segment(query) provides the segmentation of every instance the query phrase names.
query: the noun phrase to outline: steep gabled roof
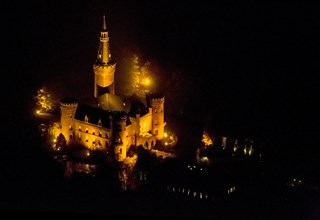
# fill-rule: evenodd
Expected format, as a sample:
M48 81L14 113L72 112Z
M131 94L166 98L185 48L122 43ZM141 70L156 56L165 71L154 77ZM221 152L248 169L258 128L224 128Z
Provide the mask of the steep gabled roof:
M137 100L132 100L131 102L131 106L130 110L128 114L129 116L134 117L137 115L135 114L140 114L140 116L143 116L149 112L149 110L147 106L146 106L141 102Z
M105 128L110 128L110 118L109 118L112 113L111 111L107 111L102 109L93 107L89 105L83 104L79 104L75 114L75 119L82 121L86 121L85 120L86 115L88 118L88 122L93 124L98 125L99 121L99 118L101 121L101 126L103 126Z

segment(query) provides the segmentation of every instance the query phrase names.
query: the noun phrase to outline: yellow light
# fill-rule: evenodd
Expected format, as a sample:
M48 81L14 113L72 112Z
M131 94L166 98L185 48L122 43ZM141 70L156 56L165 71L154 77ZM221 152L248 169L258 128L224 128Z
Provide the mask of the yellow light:
M87 156L90 156L90 152L87 152Z
M53 141L55 144L57 140L55 139Z
M167 137L167 133L165 131L164 136L165 137Z
M247 152L247 150L246 146L243 150L244 154L248 153Z
M39 114L40 112L40 110L37 110L36 113Z
M144 82L145 82L145 85L149 85L150 83L150 81L147 77Z
M166 147L168 144L168 142L165 142Z

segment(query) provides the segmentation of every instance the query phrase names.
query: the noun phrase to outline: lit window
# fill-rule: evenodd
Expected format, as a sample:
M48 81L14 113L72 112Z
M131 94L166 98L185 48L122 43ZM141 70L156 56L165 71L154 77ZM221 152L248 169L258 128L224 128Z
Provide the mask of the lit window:
M100 118L98 121L98 126L102 126L102 122Z

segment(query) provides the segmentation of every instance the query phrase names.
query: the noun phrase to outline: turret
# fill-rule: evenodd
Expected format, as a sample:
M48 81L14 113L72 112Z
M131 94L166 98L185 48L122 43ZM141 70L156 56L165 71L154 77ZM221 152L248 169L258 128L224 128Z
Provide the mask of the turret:
M163 139L164 133L165 122L164 119L164 106L165 98L163 97L158 97L156 98L151 98L152 116L152 134L156 135L157 136L157 140L159 140Z
M116 118L116 121L114 121L115 125L114 123L114 151L115 159L118 161L123 161L126 157L127 150L126 147L125 140L126 136L125 133L127 117L125 114L123 114Z
M64 136L66 139L67 143L73 138L74 134L74 118L76 110L78 106L78 102L73 98L64 98L66 99L62 99L60 103L61 117L61 132Z

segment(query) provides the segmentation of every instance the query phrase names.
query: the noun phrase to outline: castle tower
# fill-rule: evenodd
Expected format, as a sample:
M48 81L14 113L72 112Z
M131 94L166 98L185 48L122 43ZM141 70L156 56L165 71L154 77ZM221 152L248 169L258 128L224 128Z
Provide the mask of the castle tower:
M152 134L154 134L157 136L157 140L159 140L163 139L164 135L164 129L165 125L164 116L164 101L165 101L164 97L160 97L162 98L151 98L152 116Z
M115 159L118 161L122 161L126 158L127 148L126 150L125 137L126 139L125 133L127 116L126 115L122 115L116 120L114 128L114 151Z
M109 38L106 24L106 20L105 15L103 15L102 26L100 33L100 39L98 51L97 58L94 64L93 63L94 77L94 97L96 98L101 95L107 93L109 93L113 95L115 94L114 81L114 76L116 65L111 59L111 56L109 42Z
M74 126L74 118L76 110L78 106L78 104L76 100L74 99L62 99L60 103L61 117L61 121L60 119L61 125L61 132L64 136L67 142L67 143L73 138L75 129Z

